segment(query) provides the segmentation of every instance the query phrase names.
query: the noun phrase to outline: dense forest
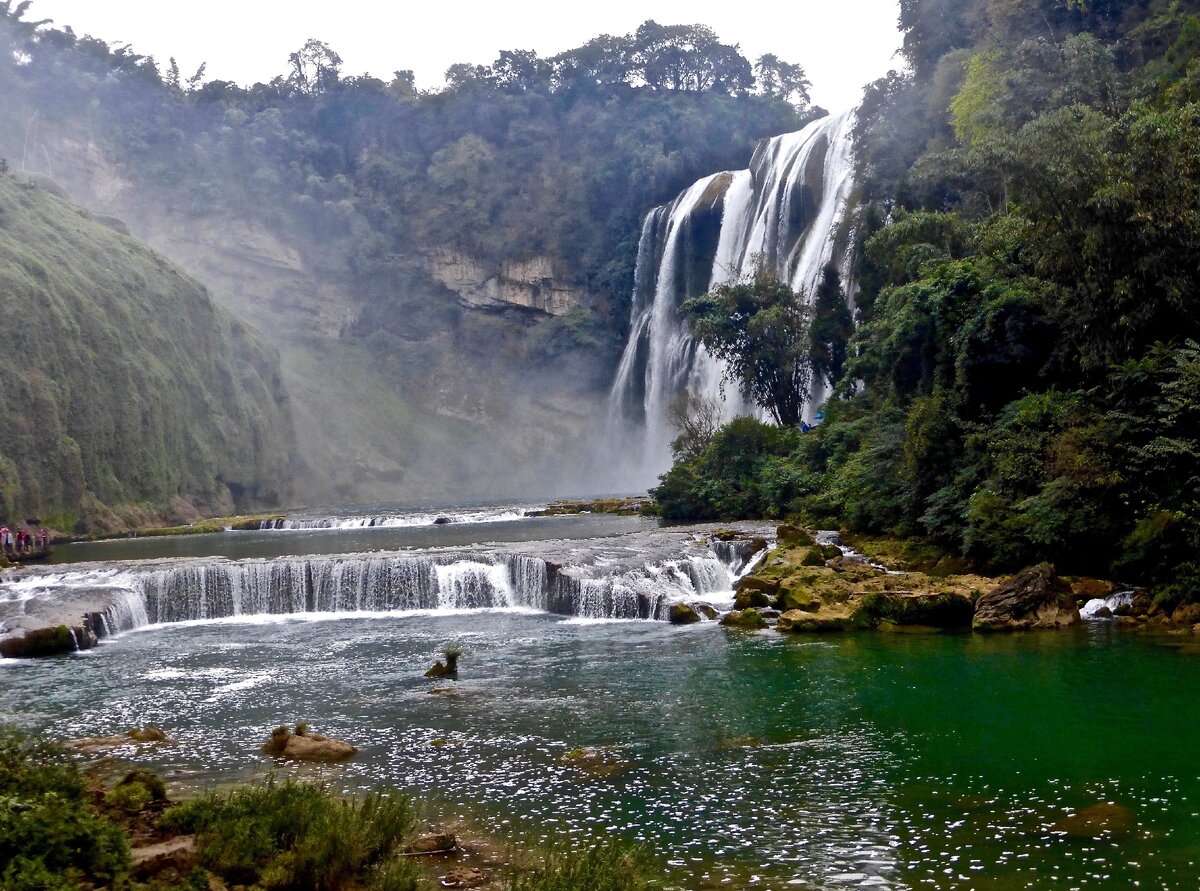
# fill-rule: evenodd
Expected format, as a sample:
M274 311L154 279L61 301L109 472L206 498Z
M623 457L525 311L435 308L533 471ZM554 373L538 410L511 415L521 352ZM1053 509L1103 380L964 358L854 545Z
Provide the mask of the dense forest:
M656 492L667 518L807 515L813 522L928 539L985 567L1005 570L1048 559L1065 571L1088 572L1153 583L1164 605L1200 598L1200 233L1200 4L1178 0L901 0L906 68L868 86L856 128L858 194L853 219L859 244L854 295L858 322L823 425L808 433L742 419L721 430L699 454L692 443Z
M126 219L131 230L207 284L218 301L261 330L281 352L284 382L293 398L299 439L298 498L330 501L496 494L503 486L547 492L565 485L597 485L596 480L565 482L578 465L572 446L588 436L625 330L641 217L704 173L744 165L758 139L795 129L820 111L809 107L804 69L770 55L751 61L704 26L644 24L630 35L604 36L550 59L525 51L503 51L491 66L455 65L443 90L417 91L410 71L381 78L347 73L334 47L314 39L280 62L281 75L254 86L233 85L39 19L36 3L0 1L0 153L14 170L50 175L87 208ZM501 279L511 266L525 277L515 285L535 304L547 288L570 299L553 313L500 301L477 301L454 290L455 279ZM503 479L492 472L498 459L515 470Z

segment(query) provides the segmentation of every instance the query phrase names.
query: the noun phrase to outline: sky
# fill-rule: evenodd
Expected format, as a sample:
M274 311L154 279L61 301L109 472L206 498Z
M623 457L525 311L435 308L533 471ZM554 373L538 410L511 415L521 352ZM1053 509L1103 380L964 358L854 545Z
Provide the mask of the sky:
M445 69L455 62L490 64L502 49L531 49L546 57L574 47L601 33L626 34L650 17L662 24L703 23L713 28L725 43L736 43L751 60L767 52L804 66L813 85L813 101L837 112L856 105L862 86L901 64L894 55L901 40L896 28L899 0L783 0L768 14L767 4L705 0L607 0L579 3L539 0L461 0L409 3L380 0L213 0L184 4L151 0L34 0L26 20L50 19L112 43L129 43L135 52L156 57L163 65L174 55L185 77L207 62L206 80L221 79L248 85L286 72L287 57L311 37L326 41L344 60L343 74L370 74L387 80L396 69L412 69L422 90L441 87Z

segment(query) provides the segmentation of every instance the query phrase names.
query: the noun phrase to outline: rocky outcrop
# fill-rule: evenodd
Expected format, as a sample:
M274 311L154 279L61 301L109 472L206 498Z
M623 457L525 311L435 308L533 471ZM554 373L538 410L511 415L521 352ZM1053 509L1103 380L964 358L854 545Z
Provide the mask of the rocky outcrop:
M770 617L777 615L776 627L779 631L820 633L880 628L965 629L970 626L974 610L973 599L988 580L969 575L935 578L924 573L895 573L867 563L858 557L844 556L837 546L818 544L807 531L787 524L778 529L778 545L753 572L739 581L735 598L735 611L727 616L723 624L754 627L770 623Z
M1058 576L1052 565L1045 563L1026 569L983 594L976 605L973 629L986 632L1048 629L1065 627L1079 623L1081 619L1071 587Z
M310 732L305 724L299 724L293 733L285 727L276 728L262 750L264 754L289 760L330 763L347 760L357 754L358 749L347 742Z
M540 256L518 261L507 261L496 266L488 264L460 252L444 248L425 253L425 266L432 278L455 294L463 305L475 309L500 309L513 307L537 311L552 316L563 316L573 308L587 306L593 299L580 288L563 282L561 272L552 258Z

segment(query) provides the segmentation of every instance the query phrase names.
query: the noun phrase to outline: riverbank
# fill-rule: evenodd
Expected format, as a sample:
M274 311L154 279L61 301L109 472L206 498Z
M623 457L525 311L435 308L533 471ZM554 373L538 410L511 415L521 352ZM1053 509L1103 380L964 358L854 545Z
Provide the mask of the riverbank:
M738 582L733 611L721 618L722 625L748 629L771 628L788 633L823 633L845 631L972 631L980 633L1061 629L1080 624L1086 614L1091 618L1112 619L1122 628L1200 635L1200 606L1183 606L1171 611L1159 607L1147 591L1096 578L1060 577L1049 563L1027 568L1011 576L987 576L971 572L963 562L919 545L896 539L873 538L854 542L861 551L834 533L816 533L785 524L777 529L777 547Z
M0 793L9 803L10 817L0 824L0 884L7 888L110 886L138 890L171 887L227 888L240 886L354 888L372 891L422 891L433 887L573 891L627 891L646 887L640 865L627 848L608 841L565 854L516 848L460 821L433 825L419 815L423 809L406 796L385 790L340 797L320 782L273 774L268 780L206 792L169 786L154 770L105 758L83 765L59 745L30 738L0 724ZM159 728L138 728L108 743L173 744ZM66 745L94 753L103 752L105 740L80 740Z

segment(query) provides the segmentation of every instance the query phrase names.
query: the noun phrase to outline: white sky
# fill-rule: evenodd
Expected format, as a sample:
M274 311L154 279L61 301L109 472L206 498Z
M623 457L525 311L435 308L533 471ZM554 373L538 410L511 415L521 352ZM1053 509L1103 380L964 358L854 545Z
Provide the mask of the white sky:
M573 3L568 0L460 0L408 3L373 0L217 0L186 4L161 0L34 0L26 20L48 19L114 43L131 43L135 52L154 56L165 66L168 57L175 56L185 77L207 61L206 78L249 84L284 73L288 55L312 37L326 41L344 58L344 74L369 73L386 80L395 69L414 69L420 89L442 86L444 70L455 62L491 63L502 49L532 49L546 57L576 46L601 33L625 34L650 17L662 24L701 23L711 26L726 43L737 43L751 60L768 51L805 67L813 84L813 100L835 112L856 105L862 86L900 64L893 56L901 41L896 26L899 0L785 0L770 4L715 0L609 0Z

